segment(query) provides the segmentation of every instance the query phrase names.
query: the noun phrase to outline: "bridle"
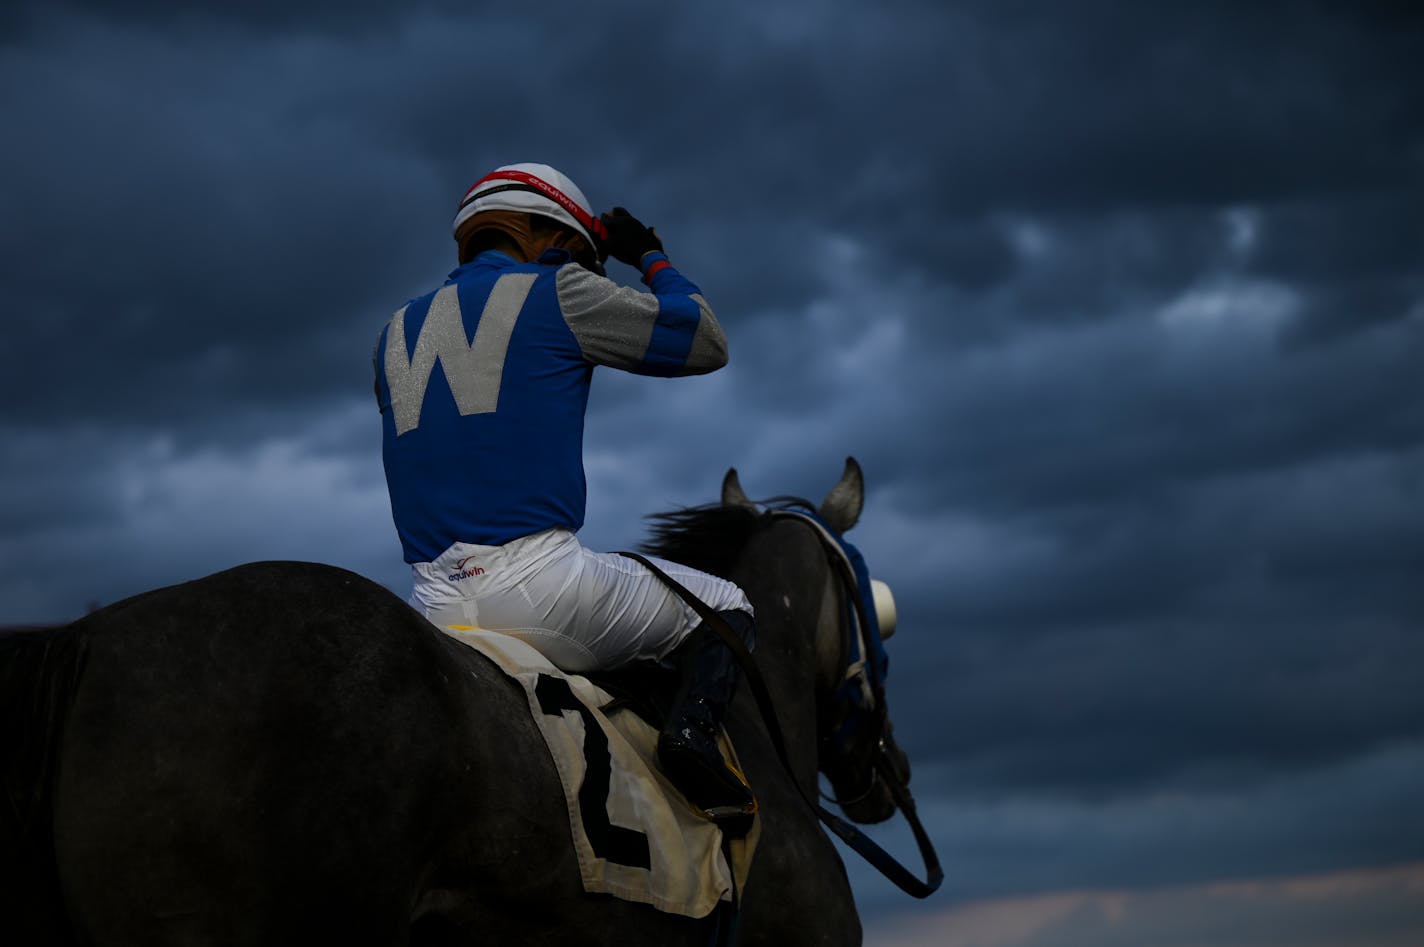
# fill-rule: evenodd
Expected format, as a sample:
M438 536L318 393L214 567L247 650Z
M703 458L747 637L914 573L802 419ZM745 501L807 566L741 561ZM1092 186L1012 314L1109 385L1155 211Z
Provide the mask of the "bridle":
M826 828L906 893L924 899L939 888L943 880L943 872L932 843L919 818L912 796L889 756L885 732L887 717L882 680L873 670L866 673L864 685L872 702L869 711L876 741L871 763L910 827L925 867L925 880L920 879L856 827L822 806L800 783L792 769L770 692L751 652L721 616L644 556L624 551L623 555L639 562L677 594L724 641L737 658L760 711L777 755L802 799ZM857 627L850 633L860 635L859 662L871 667L868 636L870 626L861 582L843 539L816 516L796 510L774 510L766 514L774 518L791 517L811 525L845 593ZM855 657L848 662L847 683L855 680ZM866 793L876 785L872 777Z
M836 666L843 669L829 696L821 744L821 755L861 761L870 760L863 790L850 798L833 798L822 792L822 797L844 808L861 802L874 791L881 774L873 759L888 755L888 707L884 695L884 670L874 654L881 636L879 616L868 592L871 581L857 550L818 515L791 509L769 510L769 517L799 521L814 531L843 592L840 646Z

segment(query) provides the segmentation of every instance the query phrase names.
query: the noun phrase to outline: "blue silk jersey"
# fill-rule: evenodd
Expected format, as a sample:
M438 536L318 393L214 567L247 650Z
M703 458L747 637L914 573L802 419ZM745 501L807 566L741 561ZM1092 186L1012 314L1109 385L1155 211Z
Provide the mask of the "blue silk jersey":
M646 254L639 265L650 294L622 286L572 263L564 251L551 250L534 263L521 263L499 251L488 251L456 269L441 288L414 300L396 312L379 337L374 356L376 395L383 423L383 458L394 520L407 563L430 562L456 542L497 545L556 526L578 531L585 516L586 484L582 456L584 418L594 366L602 365L640 374L667 377L711 372L727 363L724 331L697 287L672 267L662 253Z

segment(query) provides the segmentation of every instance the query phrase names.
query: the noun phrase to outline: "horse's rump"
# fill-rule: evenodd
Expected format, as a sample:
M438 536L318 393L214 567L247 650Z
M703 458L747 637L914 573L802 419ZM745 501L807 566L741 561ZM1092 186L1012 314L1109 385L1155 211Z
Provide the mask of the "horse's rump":
M390 591L351 572L311 563L269 562L252 564L111 605L58 632L0 640L0 775L6 795L0 815L0 943L151 945L205 942L226 931L238 942L444 943L464 929L499 942L542 942L529 931L547 926L549 943L606 942L621 925L635 921L654 941L686 942L699 922L583 895L554 770L518 685L482 656L441 634Z

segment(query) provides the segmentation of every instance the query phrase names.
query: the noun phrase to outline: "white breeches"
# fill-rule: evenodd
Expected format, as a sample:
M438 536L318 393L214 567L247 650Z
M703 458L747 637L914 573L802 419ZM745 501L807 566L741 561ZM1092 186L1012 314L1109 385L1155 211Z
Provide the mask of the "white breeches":
M568 530L554 529L527 536L497 547L457 543L433 562L413 564L414 588L409 603L436 625L479 628L511 634L536 648L560 669L575 673L618 667L636 659L662 660L700 623L697 614L638 563L620 555L588 551ZM651 560L715 610L753 610L743 591L731 582L664 560Z

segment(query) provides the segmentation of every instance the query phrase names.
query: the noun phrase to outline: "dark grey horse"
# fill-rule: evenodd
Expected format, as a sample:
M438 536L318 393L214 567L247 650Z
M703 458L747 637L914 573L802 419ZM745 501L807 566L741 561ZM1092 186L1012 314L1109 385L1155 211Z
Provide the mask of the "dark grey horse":
M390 592L352 573L316 564L266 561L118 602L62 630L0 638L0 944L227 945L706 944L712 924L582 891L554 769L535 729L522 691L484 658L435 629ZM854 748L835 760L819 757L821 730L835 718L826 702L845 666L843 592L818 536L805 523L756 511L729 472L722 505L665 516L652 552L679 553L740 583L758 609L757 662L775 697L796 780L814 795L818 768L831 773L838 793L860 797L846 815L863 822L888 818L895 803ZM844 866L775 754L756 707L742 692L728 724L761 804L763 835L744 895L740 931L743 944L858 944L861 932ZM858 467L853 462L819 511L842 532L858 519L863 491Z

